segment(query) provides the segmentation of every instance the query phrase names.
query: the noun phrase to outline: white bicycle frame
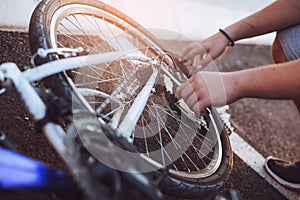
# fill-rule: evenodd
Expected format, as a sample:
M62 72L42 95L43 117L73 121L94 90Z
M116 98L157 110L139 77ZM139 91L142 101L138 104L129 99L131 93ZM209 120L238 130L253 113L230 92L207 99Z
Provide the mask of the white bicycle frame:
M36 121L43 119L46 115L46 106L34 89L31 84L33 82L38 81L44 78L64 71L82 67L85 66L111 62L116 60L125 59L139 60L142 61L147 62L152 65L157 65L157 62L139 54L128 54L124 57L124 52L107 52L109 53L104 53L86 56L81 56L58 60L53 61L46 63L34 68L28 69L22 72L15 63L5 63L0 66L0 75L1 83L9 79L14 85L17 91L20 95L30 113ZM153 72L148 81L133 103L132 109L128 110L127 117L121 123L119 127L121 134L128 138L128 142L132 142L132 135L135 126L139 118L142 113L155 82L155 80L158 74L158 70L153 67ZM66 159L66 151L64 143L65 132L63 130L60 126L51 122L49 122L42 128L48 139L63 159ZM164 67L160 67L176 84L180 84ZM98 92L89 89L81 91L83 93L92 93L96 94ZM109 95L101 93L97 95L101 95L106 98Z

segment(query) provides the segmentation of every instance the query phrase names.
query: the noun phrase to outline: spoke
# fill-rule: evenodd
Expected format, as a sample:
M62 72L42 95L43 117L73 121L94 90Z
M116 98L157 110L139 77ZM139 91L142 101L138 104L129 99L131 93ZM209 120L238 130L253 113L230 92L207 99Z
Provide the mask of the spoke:
M156 111L156 113L154 113L153 114L152 109L149 109L154 117L157 116L158 120L157 118L157 121L161 121L163 123L160 123L163 127L166 132L167 132L169 137L177 150L178 148L182 149L182 148L171 135L163 120L162 118L161 120L161 117L157 109L157 107L154 107Z
M153 102L153 104L151 106L155 108L156 112L156 113L151 112L153 116L157 116L157 121L161 121L162 127L164 127L164 128L168 134L169 137L173 143L175 147L179 146L178 144L173 138L170 134L167 127L165 125L162 119L158 110L161 110L172 117L174 117L174 115L171 115L168 111L167 113L166 109L162 108ZM210 160L210 158L209 158L204 154L193 144L192 143L192 148L194 149L202 163L206 165L204 161L202 159L203 156ZM189 159L190 160L192 161L188 155L186 155ZM209 149L205 142L205 144L204 145ZM184 130L184 132L187 137L187 134ZM193 131L195 130L191 128L192 132ZM202 157L200 154L200 152L203 155ZM191 127L187 126L185 127L189 128ZM198 169L197 165L195 168ZM152 111L152 109L148 109L151 111ZM210 152L213 152L211 149ZM194 162L193 165L196 165ZM198 135L197 137L199 138ZM178 120L177 118L176 120ZM200 141L202 141L201 139ZM180 147L181 149L181 146Z
M70 22L84 34L90 42L90 43L95 44L97 44L97 42L90 37L89 34L87 34L84 27L83 28L80 22L76 16L74 15L72 15L72 16L76 22L77 22L78 26L74 23L73 22L73 21L68 18L65 18ZM83 13L82 16L85 16Z
M166 154L167 157L171 162L172 160L169 154L165 149L166 148L160 148L161 151L164 151L160 153L162 154ZM162 146L163 144L158 140L160 139L157 139L156 135L155 138L159 145ZM148 127L153 134L154 132L154 130L150 127L148 125Z
M195 128L193 128L189 126L181 120L177 118L177 115L172 115L164 109L159 106L160 111L161 110L171 117L176 120L177 123L184 125L193 132L195 131ZM188 135L185 130L181 127L181 128L187 137L188 137ZM152 105L154 106L158 105L156 104Z
M82 47L88 47L86 48L91 49L95 52L99 52L97 50L89 45L88 45L83 41L75 35L74 35L73 31L69 30L64 24L60 23L60 26L64 28L70 35L67 34L60 31L57 32L69 38L69 39L73 39L72 40L77 42L82 45L84 46ZM84 34L86 33L82 32L83 31L79 29L72 23L75 27L76 28L81 32ZM71 21L67 19L65 19L68 21ZM74 37L69 36L71 35Z
M144 137L144 141L147 155L149 158L149 150L148 146L146 133L145 128L144 120L142 120L142 124Z
M164 147L163 149L163 144L160 140L155 137L157 141L161 147L160 149L161 151L163 165L165 166L165 159L164 155L166 155L169 160L172 161L172 160L169 154L165 149Z
M113 48L117 48L116 49L117 50L122 50L120 51L124 50L120 44L117 38L116 37L116 36L112 31L110 27L107 22L105 23L107 28L110 32L113 37L110 37L116 42L112 43L115 45L112 45ZM108 42L112 42L112 40L111 39L107 39ZM115 44L119 44L120 49L119 47L118 49L117 46ZM114 24L113 24L114 26L116 25ZM112 44L110 43L109 43L110 45Z
M103 36L104 36L105 40L105 41L109 42L110 41L105 35L101 28L99 26L94 17L93 15L93 18L95 22L95 23L98 26L95 26L96 30L96 31L100 31ZM112 38L116 38L116 36L120 34L117 30L120 30L118 29L117 28L115 24L114 27L113 25L115 31L114 34L111 30L110 32L112 33ZM110 25L108 25L108 21L107 23L103 18L103 20L108 28L110 29ZM94 25L94 23L91 22L90 18L88 18L85 16L90 23ZM115 47L114 46L110 44L109 46L112 51L114 49L111 47ZM122 49L118 48L120 49L118 50L124 50ZM114 40L118 41L117 39ZM117 50L116 48L115 50Z
M186 162L184 158L183 157L183 156L180 157L181 159L188 171L190 174L191 171Z
M137 67L136 69L131 72L128 76L124 77L124 80L117 85L115 90L114 90L111 95L113 99L114 98L118 95L125 85L127 85L127 83L129 80L131 78L137 73L138 69ZM99 106L96 110L96 113L101 113L104 108L110 103L110 99L106 99L106 101Z
M80 86L88 84L94 84L109 83L110 86L116 86L114 87L118 86L118 84L114 82L118 82L122 80L121 78L117 78L105 79L104 78L102 79L96 78L98 77L92 77L91 75L91 77L87 75L86 77L88 77L92 79L96 79L97 80L83 83L76 83L77 86ZM82 75L81 73L74 72L75 74Z
M103 30L99 24L100 23L101 23L99 19L99 23L97 23L95 18L93 15L93 18L98 28L99 32L99 34L100 32L103 37L104 41L108 41L107 36L105 35ZM110 46L107 47L110 48L111 51L113 51L113 48ZM104 18L103 18L102 17L102 22L103 20L105 24L106 22Z
M124 64L122 64L124 63L120 61L120 65L122 72L123 77L126 77L127 74L131 74L134 69L133 67L130 68ZM136 68L140 68L139 67L135 65L134 67Z
M175 170L178 171L179 170L175 164L172 165Z
M161 147L161 149L160 147L161 151L162 163L164 167L165 165L164 150L164 148L162 140L162 136L161 132L160 125L159 121L157 121L159 134L159 143Z
M207 158L210 162L212 159L203 154L200 150L193 145L192 147L193 147L196 152L198 156L198 157L204 165L205 166L207 166L207 164L203 159L203 157Z
M107 117L111 115L121 109L123 110L126 106L132 102L133 100L130 101L125 103L125 102L121 105L113 110L112 110L108 113L107 113L104 115L103 116Z
M81 44L83 48L86 47L86 49L90 49L94 50L95 53L97 51L90 46L86 44L80 39L76 36L69 30L67 30L67 26L66 28L63 24L60 24L60 26L65 28L72 36L71 36L64 32L58 30L58 32L57 30L58 34L62 35L73 41L74 41L80 44L80 46Z
M184 154L192 164L195 168L195 169L199 171L200 169L198 167L193 161L190 157L190 156L185 153L187 152L184 152Z
M74 73L82 75L90 78L99 79L99 78L100 77L106 78L108 74L109 75L111 75L117 77L121 79L122 78L124 78L124 76L122 76L112 71L105 70L107 69L110 69L111 70L109 66L108 65L105 67L106 69L102 68L104 67L98 67L94 65L90 65L89 67L88 65L89 69L91 69L96 73L100 76L98 77L86 74L80 72L84 70L78 71L71 71ZM106 75L106 77L104 77L103 77L104 76L98 73L101 73ZM98 70L100 71L100 72L95 71Z
M115 80L117 79L112 79L108 80L98 81L90 82L80 83L76 83L77 88L78 87L81 87L89 85L93 85L101 83L106 83L107 82L111 84L109 85L112 85L111 81L114 80ZM114 85L118 86L115 84L114 84ZM117 81L118 80L119 80L118 78Z
M173 114L174 110L173 112L168 105L166 106L159 106L161 111L162 111L166 114L171 117L175 120L176 120L177 123L184 125L184 126L192 131L195 131L195 129L189 126L186 122L179 119L177 115L178 114ZM214 143L210 140L208 140L208 138L202 135L199 136L204 137L202 138L207 139L209 142ZM153 105L150 106L157 106L157 104L153 102ZM166 107L167 107L167 109L163 109ZM195 126L197 126L196 123ZM159 98L161 98L160 96Z
M149 96L155 83L156 78L158 73L157 69L153 68L153 70L152 74L149 79L135 99L132 106L129 110L121 124L119 128L124 135L128 137L131 136L138 120L142 113L146 105Z
M111 120L110 125L113 129L116 129L119 123L123 112L125 108L125 106L121 106L119 107L118 107L116 111Z
M160 110L164 112L166 114L171 117L175 120L177 120L175 121L179 124L185 125L184 126L192 131L195 131L195 128L190 127L189 125L185 123L185 121L180 120L177 115L178 114L172 114L171 115L172 111L169 107L170 106L166 106L169 108L167 109L163 109L166 107L164 106L165 107L159 106L158 106ZM156 107L157 105L156 103L155 105L154 101L151 106ZM203 138L207 139L207 138L201 135ZM211 141L210 141L211 143L213 142ZM149 104L148 106L150 106ZM169 111L171 112L168 112Z
M171 162L172 160L172 159L169 154L164 147L163 144L161 129L160 127L163 126L165 131L169 133L168 134L175 147L178 148L175 146L179 146L177 147L181 148L178 144L173 138L168 131L168 129L166 127L164 122L162 121L164 120L157 120L157 125L159 137L159 141L157 138L157 140L161 147L161 155L163 164L165 167L165 160L164 155L165 153ZM151 113L154 115L152 116L156 116L160 117L159 111L158 111L156 107L156 111L155 109L157 115L151 111Z

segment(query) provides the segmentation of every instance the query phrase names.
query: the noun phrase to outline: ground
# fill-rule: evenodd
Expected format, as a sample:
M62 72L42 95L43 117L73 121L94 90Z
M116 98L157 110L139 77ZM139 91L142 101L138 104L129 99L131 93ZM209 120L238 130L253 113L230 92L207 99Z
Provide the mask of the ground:
M288 101L262 100L252 99L244 99L230 105L230 112L237 132L241 136L251 145L264 156L273 155L290 160L300 159L299 143L300 139L298 132L300 125L299 115L292 102ZM45 139L42 133L36 132L35 125L31 122L31 118L16 95L12 93L6 93L1 95L0 106L1 111L0 118L0 125L2 132L3 130L21 153L48 164L61 169L66 169L64 164L52 148ZM229 181L222 192L227 194L230 189L237 191L241 199L285 199L282 195L271 187L236 156L234 156L234 169ZM252 45L238 44L233 48L224 56L215 62L221 71L227 71L238 70L272 63L269 46L259 45ZM30 65L30 54L27 34L14 32L0 32L0 63L9 62L14 62L21 67ZM4 199L24 199L24 194L17 195L16 193L9 195ZM48 199L48 197L35 195L30 199L39 199L43 198Z

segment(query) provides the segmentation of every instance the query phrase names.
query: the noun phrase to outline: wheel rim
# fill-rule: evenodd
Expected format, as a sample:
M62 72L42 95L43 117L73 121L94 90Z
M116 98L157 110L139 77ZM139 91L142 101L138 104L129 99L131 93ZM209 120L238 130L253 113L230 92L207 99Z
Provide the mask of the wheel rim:
M168 87L164 76L157 80L155 90L151 95L144 111L135 132L135 144L139 150L155 162L159 163L158 166L168 166L170 173L174 175L189 178L204 178L209 176L216 172L221 163L222 153L222 147L218 128L210 111L206 115L209 131L203 131L200 119L193 121L185 113L186 109L177 104L174 99L174 87ZM88 5L75 4L71 4L62 7L55 12L51 20L50 27L50 41L53 48L64 47L69 46L68 42L74 45L74 43L87 49L86 54L98 52L97 53L114 50L137 51L149 57L157 56L163 53L160 49L139 31L130 31L124 34L124 30L131 30L135 28L116 17L104 11ZM101 107L101 114L105 124L110 124L110 127L116 128L118 126L111 123L112 119L117 116L116 111L121 109L124 110L128 109L136 94L143 85L143 77L149 70L149 65L141 61L133 60L121 60L106 65L98 66L87 66L87 68L73 71L71 76L78 92L80 88L95 90L95 88L106 88L104 92L110 96L121 96L125 93L128 96L121 100L122 104L115 102L103 103L107 99L102 96L98 97L93 96L92 98L85 96L85 99L93 109ZM191 144L188 149L184 147L180 155L174 157L169 155L169 151L177 150L182 147L178 144L183 137L189 142L183 141L183 147L187 144ZM185 77L176 70L169 71L181 82L185 81ZM177 136L181 134L181 138L177 142L174 135L174 129L177 129ZM181 128L170 128L168 124L171 121ZM90 34L92 28L100 33L100 35ZM125 84L123 88L119 86L127 80L129 84ZM136 88L127 90L132 83ZM85 21L85 26L79 24L80 21ZM95 22L96 22L96 27L88 27ZM172 144L169 150L165 143ZM141 83L134 85L133 82L137 80ZM71 26L79 32L71 31ZM84 36L88 38L88 42L83 40ZM128 40L133 44L127 45ZM141 78L136 78L139 73ZM90 23L87 28L86 23ZM160 154L160 159L156 156ZM72 77L75 73L76 78ZM154 156L153 151L157 152ZM103 28L99 27L104 24ZM129 98L130 94L134 94ZM124 88L127 89L124 93Z

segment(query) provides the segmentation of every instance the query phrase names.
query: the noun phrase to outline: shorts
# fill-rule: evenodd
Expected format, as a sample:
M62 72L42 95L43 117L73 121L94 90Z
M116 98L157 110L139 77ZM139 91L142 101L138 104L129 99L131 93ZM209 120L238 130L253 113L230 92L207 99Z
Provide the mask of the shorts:
M281 31L278 31L277 33L277 37L282 47L286 57L289 61L295 60L300 58L300 25L295 25L297 26L290 27Z

